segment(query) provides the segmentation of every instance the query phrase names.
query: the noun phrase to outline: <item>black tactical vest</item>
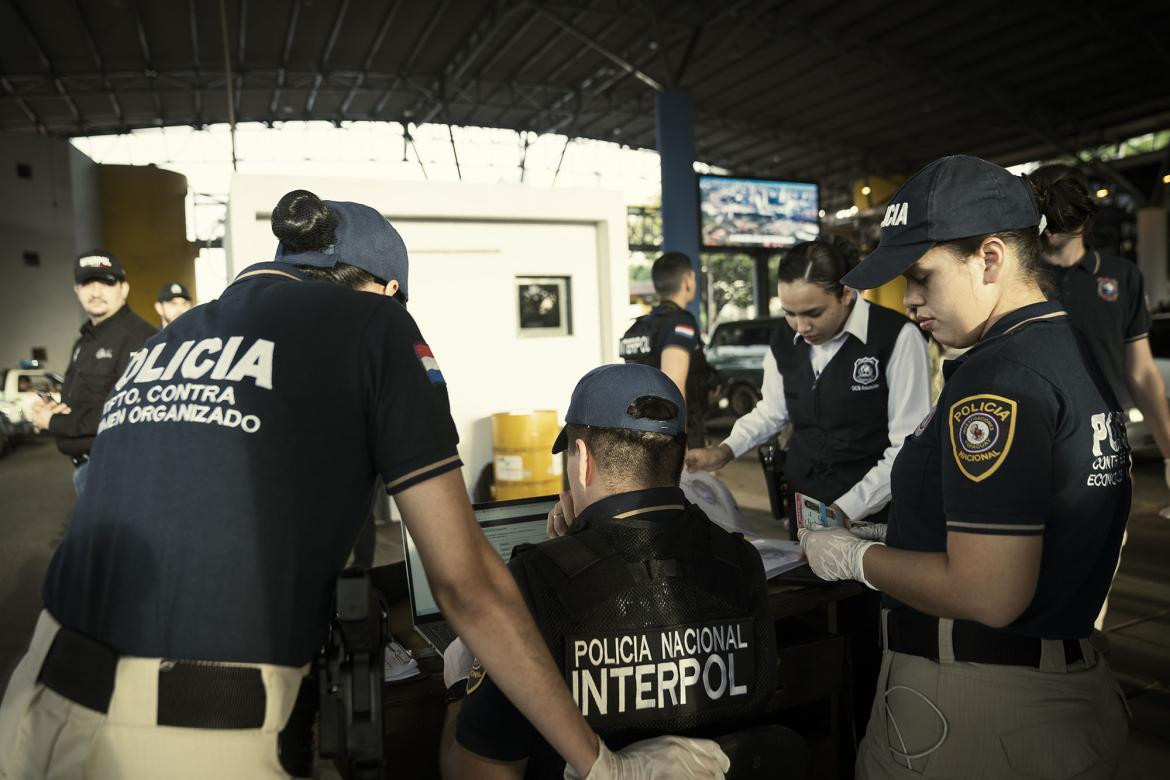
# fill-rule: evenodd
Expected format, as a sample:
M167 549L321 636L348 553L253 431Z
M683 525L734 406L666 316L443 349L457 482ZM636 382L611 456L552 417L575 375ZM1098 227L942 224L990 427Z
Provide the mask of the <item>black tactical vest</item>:
M793 428L785 469L791 489L830 503L855 485L879 461L890 443L888 424L888 383L887 368L896 340L908 319L899 313L877 305L870 305L866 343L850 334L819 376L815 378L810 360L811 347L784 322L778 326L770 347L783 380L786 405Z
M710 724L731 725L762 710L775 691L775 635L767 604L765 579L759 555L749 543L711 523L696 506L690 505L673 520L591 520L564 537L516 548L510 566L526 586L537 623L582 713L597 732L619 744L644 735L685 732Z
M706 359L702 340L694 316L671 301L666 301L653 308L650 312L637 318L619 342L619 355L626 363L638 363L661 369L661 357L665 335L664 330L670 322L684 315L689 325L695 329L695 337L685 387L685 400L691 413L705 413L708 403L707 392L711 371Z

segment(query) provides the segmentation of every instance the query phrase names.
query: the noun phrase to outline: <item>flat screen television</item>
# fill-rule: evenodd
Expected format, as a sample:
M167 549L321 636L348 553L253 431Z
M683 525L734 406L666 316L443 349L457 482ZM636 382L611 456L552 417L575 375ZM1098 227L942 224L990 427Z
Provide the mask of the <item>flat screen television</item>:
M759 248L788 247L800 242L813 240L819 236L819 190L815 183L700 175L698 179L701 226L701 243L704 248Z

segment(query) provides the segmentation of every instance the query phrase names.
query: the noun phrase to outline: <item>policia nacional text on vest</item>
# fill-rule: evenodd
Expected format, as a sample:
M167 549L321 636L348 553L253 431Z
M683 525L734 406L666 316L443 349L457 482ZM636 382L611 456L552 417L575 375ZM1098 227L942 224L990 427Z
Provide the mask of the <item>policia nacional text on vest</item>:
M603 737L617 736L617 744L647 734L687 732L719 721L721 727L760 711L775 691L775 639L768 611L763 574L757 552L740 537L716 527L692 504L672 522L640 522L634 519L591 519L584 529L540 545L517 547L511 567L521 571L537 623L584 717Z
M702 446L703 442L691 440L691 430L700 426L708 407L708 390L717 380L715 373L707 362L697 324L692 314L672 301L664 301L647 313L637 318L619 342L619 355L626 363L637 363L660 368L663 349L667 346L667 337L677 328L689 330L691 343L689 368L685 384L685 399L687 406L687 420L688 442L689 446Z
M865 344L850 334L819 376L815 376L809 356L811 347L782 321L773 337L770 348L784 383L785 401L793 427L785 468L789 489L830 503L856 485L881 458L889 443L889 379L886 371L899 334L908 321L903 315L880 306L870 306ZM883 510L868 519L881 522L886 518Z

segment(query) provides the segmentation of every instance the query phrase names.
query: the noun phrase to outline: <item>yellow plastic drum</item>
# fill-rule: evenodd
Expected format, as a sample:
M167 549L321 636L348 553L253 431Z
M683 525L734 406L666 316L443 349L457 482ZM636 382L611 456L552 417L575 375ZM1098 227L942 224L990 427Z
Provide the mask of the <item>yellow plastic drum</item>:
M556 494L561 490L563 466L561 456L551 454L551 447L559 431L556 411L549 410L496 413L492 416L493 458L496 499L501 500Z

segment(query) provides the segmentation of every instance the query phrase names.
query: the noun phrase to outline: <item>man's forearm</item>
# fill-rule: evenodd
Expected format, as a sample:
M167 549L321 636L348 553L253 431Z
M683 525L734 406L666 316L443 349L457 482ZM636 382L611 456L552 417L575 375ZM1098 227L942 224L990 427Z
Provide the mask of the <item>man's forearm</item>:
M587 774L597 756L597 738L580 714L555 666L511 575L485 542L486 554L480 574L464 585L438 589L435 594L445 617L471 650L480 660L499 688L560 755L582 775Z
M1164 385L1160 373L1155 369L1144 371L1139 375L1131 377L1128 386L1132 397L1164 458L1170 458L1170 408L1167 403Z

